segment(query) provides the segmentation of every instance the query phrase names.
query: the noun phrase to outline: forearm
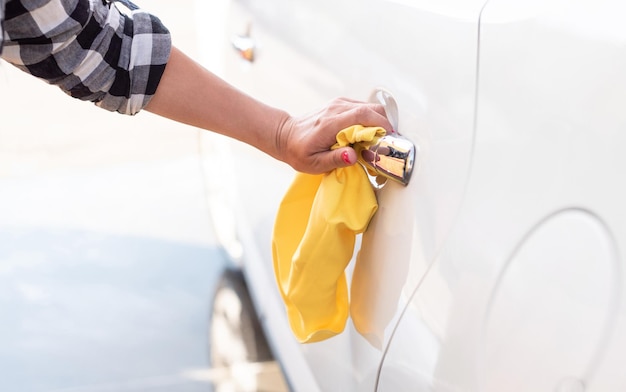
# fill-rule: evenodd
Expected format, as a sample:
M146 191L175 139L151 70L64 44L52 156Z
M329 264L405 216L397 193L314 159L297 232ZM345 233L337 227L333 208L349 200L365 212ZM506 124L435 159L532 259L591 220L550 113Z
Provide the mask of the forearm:
M276 158L284 160L279 150L279 142L278 137L282 126L290 117L285 111L270 107L244 94L195 62L176 48L172 48L171 55L155 95L147 106L146 110L167 118L228 136L249 144Z
M389 131L391 127L381 105L364 103L342 98L336 99L320 110L300 117L293 117L284 111L266 105L244 94L204 68L175 48L172 48L170 57L155 94L145 109L161 116L228 136L249 144L303 172L312 173L323 173L341 167L353 164L357 161L356 152L349 146L331 150L336 141L337 132L356 123L366 126L381 126Z
M339 131L351 125L380 126L390 132L391 128L382 106L343 98L334 99L318 111L294 118L284 111L266 105L242 93L205 69L171 45L169 33L156 17L139 10L132 4L123 2L134 11L121 13L115 3L106 1L74 0L44 0L25 8L22 3L28 0L16 0L5 11L3 39L0 43L2 57L25 71L57 85L74 97L94 102L105 109L132 115L143 109L177 121L220 133L247 143L303 172L321 173L356 163L356 152L349 146L332 149ZM44 32L34 20L46 14L46 26L58 26ZM67 9L75 10L68 15Z

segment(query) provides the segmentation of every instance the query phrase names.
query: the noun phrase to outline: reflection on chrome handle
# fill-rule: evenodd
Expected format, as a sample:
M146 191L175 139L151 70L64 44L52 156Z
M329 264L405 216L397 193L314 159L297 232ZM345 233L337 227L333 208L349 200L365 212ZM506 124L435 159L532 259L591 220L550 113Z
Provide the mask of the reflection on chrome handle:
M414 166L416 151L415 147L411 141L399 135L386 135L380 139L378 143L370 146L361 151L360 161L368 168L385 177L405 185L409 183Z

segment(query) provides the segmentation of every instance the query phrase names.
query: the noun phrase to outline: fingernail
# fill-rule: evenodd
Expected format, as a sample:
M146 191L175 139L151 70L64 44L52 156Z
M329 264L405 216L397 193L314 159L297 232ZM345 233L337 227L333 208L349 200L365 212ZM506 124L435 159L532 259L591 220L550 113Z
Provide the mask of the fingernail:
M341 157L343 161L347 164L351 164L350 157L348 151L344 151L341 153Z

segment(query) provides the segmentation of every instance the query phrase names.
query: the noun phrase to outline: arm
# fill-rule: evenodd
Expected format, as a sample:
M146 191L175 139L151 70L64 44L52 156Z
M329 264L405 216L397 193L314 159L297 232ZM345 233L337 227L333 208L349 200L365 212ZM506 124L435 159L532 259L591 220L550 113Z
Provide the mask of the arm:
M4 24L5 34L2 57L23 70L56 85L74 97L94 102L105 109L133 115L145 107L150 111L174 120L221 133L247 143L303 172L320 173L356 162L356 153L348 147L332 151L328 150L335 142L335 135L342 129L351 125L380 126L391 130L381 105L366 104L344 99L335 100L319 111L303 117L295 118L283 111L263 104L240 92L200 66L171 45L169 33L156 17L138 10L131 15L120 13L116 7L100 1L78 0L45 0L38 9L29 10L21 4L26 1L15 0L6 7ZM41 12L35 12L46 6L46 18L41 19Z
M335 100L322 110L296 119L283 111L266 105L242 93L196 63L176 48L172 48L170 58L156 92L146 109L156 114L204 129L211 130L250 144L273 157L289 164L297 170L310 173L321 173L356 162L356 153L348 147L332 151L328 149L336 142L335 135L342 129L354 124L361 124L367 126L381 126L390 131L391 127L385 116L382 106L375 104L368 104L342 99Z

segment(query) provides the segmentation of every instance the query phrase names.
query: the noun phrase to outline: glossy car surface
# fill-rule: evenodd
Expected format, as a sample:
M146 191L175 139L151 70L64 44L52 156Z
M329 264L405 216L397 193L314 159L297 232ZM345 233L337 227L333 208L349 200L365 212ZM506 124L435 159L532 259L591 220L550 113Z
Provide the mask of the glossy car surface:
M376 91L388 91L398 105L398 131L415 143L418 151L415 171L408 187L391 182L377 193L380 208L360 242L361 259L349 266L352 317L343 334L321 343L298 345L291 336L272 272L270 236L277 205L293 175L290 169L238 144L232 147L237 160L228 168L239 177L232 212L237 219L247 281L270 344L294 390L355 391L617 391L626 389L626 327L621 250L626 242L626 190L623 179L626 114L626 32L620 19L626 8L621 1L584 2L497 0L317 0L236 0L231 4L227 33L252 61L243 60L229 47L225 74L228 80L257 97L296 114L315 109L336 96L376 100ZM259 174L265 178L264 186L249 188Z

